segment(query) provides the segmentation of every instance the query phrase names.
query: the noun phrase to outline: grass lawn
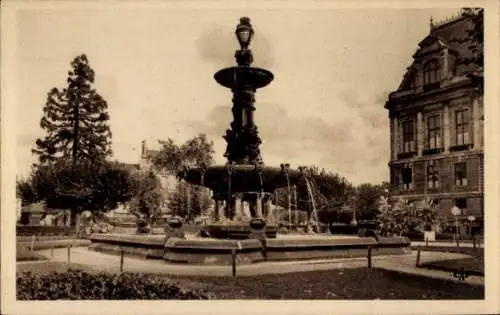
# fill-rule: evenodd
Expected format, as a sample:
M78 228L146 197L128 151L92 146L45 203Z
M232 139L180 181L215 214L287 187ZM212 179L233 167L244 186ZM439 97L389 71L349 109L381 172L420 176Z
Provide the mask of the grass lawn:
M38 254L40 253L30 251L24 247L18 247L16 251L16 261L20 262L23 261L34 261L47 260L47 258L42 255Z
M405 274L374 268L371 272L366 268L358 269L331 270L256 276L233 277L216 277L210 276L196 277L178 276L167 276L171 280L188 289L206 289L213 293L217 299L377 299L484 299L484 287L461 283ZM25 270L31 270L37 272L66 271L67 265L63 263L46 262L46 263L18 265L18 272ZM92 271L85 267L72 264L71 268Z
M227 277L189 277L185 279L205 283L219 299L377 299L484 299L484 287L449 281L428 278L375 268L370 272L366 267L357 269L331 270L281 274L233 278Z
M471 256L466 258L448 260L424 262L419 267L433 269L454 272L452 271L457 271L461 268L473 275L484 275L484 249L482 248L458 247L438 247L431 246L427 247L421 247L422 251L443 252L457 253Z
M436 246L422 246L420 247L422 251L443 252L456 253L468 255L473 256L483 256L484 258L484 248L476 248L476 249L469 247L456 247ZM412 250L418 250L419 246L411 246Z
M477 257L476 257L448 260L429 262L421 264L420 267L425 268L434 269L453 272L453 271L457 271L462 268L468 273L472 275L477 275L484 276L484 261L483 257Z

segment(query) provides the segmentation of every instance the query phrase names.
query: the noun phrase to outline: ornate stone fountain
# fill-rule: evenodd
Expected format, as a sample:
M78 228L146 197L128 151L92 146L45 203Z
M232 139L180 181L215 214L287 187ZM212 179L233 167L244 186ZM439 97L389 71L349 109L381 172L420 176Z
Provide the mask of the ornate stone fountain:
M206 227L209 235L216 238L246 238L254 231L264 229L267 237L275 237L277 229L277 221L273 212L272 198L274 191L278 188L287 186L305 178L303 172L296 170L291 170L287 164L283 164L279 167L270 167L264 165L260 150L261 139L258 134L258 129L254 119L255 103L255 93L257 89L267 86L274 78L273 74L267 70L251 66L253 59L252 51L248 48L254 33L249 17L242 17L236 29L236 35L241 47L235 54L237 66L223 69L217 72L214 77L219 84L231 90L233 94L232 107L233 120L224 137L227 143L225 155L228 163L224 166L205 167L193 169L186 168L179 173L178 177L192 184L205 186L212 190L215 203L214 223ZM250 208L246 212L245 202Z
M162 259L169 263L210 264L245 264L263 261L273 261L326 258L364 257L374 248L373 255L402 254L410 252L410 240L401 237L355 236L316 234L306 234L277 235L277 223L276 216L273 212L272 199L273 192L279 187L288 187L290 205L290 186L301 181L306 185L312 206L309 212L309 227L315 210L310 179L305 168L291 169L287 163L276 167L264 166L260 150L261 140L254 120L255 102L254 95L257 89L267 86L273 79L273 74L267 70L251 66L253 59L252 52L248 48L254 32L248 18L242 18L236 29L236 34L241 47L236 53L237 66L223 69L215 73L215 80L223 86L232 90L233 96L233 120L224 137L227 143L225 155L227 159L226 165L185 169L178 174L179 179L211 189L216 204L213 222L205 228L205 237L188 236L182 232L182 221L171 221L165 235L92 234L90 249L109 253L133 255L149 258Z

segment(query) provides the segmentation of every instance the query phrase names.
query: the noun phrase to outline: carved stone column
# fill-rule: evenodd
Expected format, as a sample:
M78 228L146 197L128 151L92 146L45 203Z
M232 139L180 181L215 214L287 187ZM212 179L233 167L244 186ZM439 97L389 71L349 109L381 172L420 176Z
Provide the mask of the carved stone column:
M473 97L472 102L472 113L473 135L473 148L475 149L479 149L481 145L481 139L480 141L481 132L480 121L479 104L478 99L477 97Z
M450 142L450 130L451 126L450 125L450 120L449 107L446 103L443 108L443 146L444 152L448 153L449 152Z
M392 159L395 160L396 160L399 152L398 153L399 144L398 146L399 137L399 133L398 135L399 129L399 125L398 118L399 117L395 116L391 119L392 125Z
M417 139L417 152L418 156L422 156L423 155L424 143L424 136L425 132L424 128L423 117L422 112L418 112L417 115L417 135L416 133Z
M442 70L443 80L448 80L450 73L449 68L450 70L449 63L449 55L448 48L445 47L444 50L443 55L444 53L443 60L443 68Z
M234 197L232 197L228 209L229 213L228 218L233 221L236 215L236 198Z
M227 208L226 210L225 200L217 200L216 203L218 221L220 222L224 220L228 217Z
M231 204L227 200L223 200L222 202L223 208L223 214L224 218L229 219L231 218Z
M249 206L249 202L246 200L244 201L242 201L242 209L244 216L245 219L251 219L252 217Z
M234 219L242 219L244 216L242 204L242 194L238 193L239 194L235 194L234 199Z
M256 208L256 218L260 218L259 219L263 218L263 194L260 194L260 193L255 196Z
M262 201L263 217L267 220L268 217L270 212L270 199L271 195L269 194L267 194L263 197Z
M215 200L214 210L213 215L213 221L215 222L219 222L221 219L220 207L221 208L220 202L219 200Z

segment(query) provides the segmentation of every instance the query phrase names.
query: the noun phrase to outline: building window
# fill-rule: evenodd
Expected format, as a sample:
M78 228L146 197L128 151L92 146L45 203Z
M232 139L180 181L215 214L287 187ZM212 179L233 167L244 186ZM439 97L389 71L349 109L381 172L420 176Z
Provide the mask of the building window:
M411 190L412 188L412 168L410 167L405 167L401 169L401 180L402 186L401 190L406 191Z
M461 210L461 214L464 215L464 213L467 208L467 199L465 198L459 198L455 199L455 206Z
M390 172L391 178L391 182L393 187L398 187L400 182L400 177L398 172L393 168L391 168Z
M455 117L456 139L456 145L464 145L469 144L470 139L469 134L469 122L468 111L467 109L463 109L461 110L457 110L456 113Z
M419 72L416 68L410 70L407 80L406 85L409 89L415 89L418 85L419 76Z
M466 164L465 162L455 163L455 182L456 186L460 187L467 186L467 169Z
M413 120L409 120L402 123L403 131L403 152L405 153L414 152L415 150L415 141L414 128L414 124Z
M441 147L441 128L440 117L439 115L435 115L427 118L427 127L428 131L427 146L428 149L436 149Z
M427 166L427 180L428 188L431 189L435 189L439 188L439 178L438 173L434 165L432 164L431 164Z
M423 82L424 86L432 85L439 82L440 80L440 69L438 60L434 59L429 61L424 64L423 71Z

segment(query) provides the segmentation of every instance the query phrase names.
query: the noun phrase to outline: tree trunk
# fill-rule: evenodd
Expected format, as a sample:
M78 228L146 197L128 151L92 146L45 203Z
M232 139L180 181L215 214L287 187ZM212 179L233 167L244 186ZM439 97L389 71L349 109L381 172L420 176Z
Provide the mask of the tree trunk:
M79 133L79 116L78 99L77 99L72 100L76 103L73 104L74 108L74 115L73 136L72 157L72 161L74 167L76 165L78 150L79 141L78 143Z

